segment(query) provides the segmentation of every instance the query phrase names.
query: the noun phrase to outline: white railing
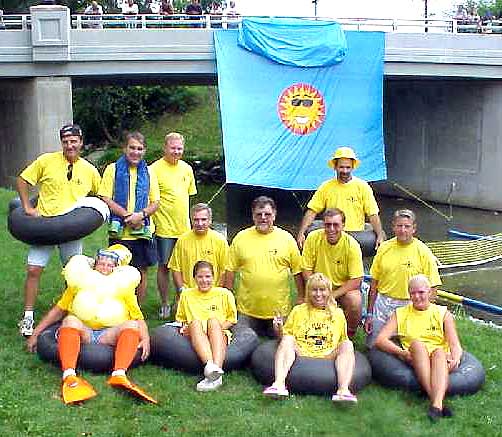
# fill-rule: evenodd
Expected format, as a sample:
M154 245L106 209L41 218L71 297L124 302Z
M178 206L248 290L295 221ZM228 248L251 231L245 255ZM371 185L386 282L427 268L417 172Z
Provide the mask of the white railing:
M238 28L243 17L239 16L209 15L193 16L183 14L173 15L144 14L132 15L113 14L93 15L72 14L71 19L71 26L75 29L149 29L180 28L233 29ZM394 32L407 33L419 33L423 32L436 33L469 33L502 34L502 20L494 20L479 22L456 20L428 20L420 19L416 20L364 18L335 18L345 30ZM31 28L31 16L27 14L7 14L0 17L0 30L26 30ZM301 17L305 19L320 19L333 20L333 18L319 17Z
M26 30L31 28L31 16L28 14L19 14L17 15L14 14L10 15L4 15L0 16L0 30Z

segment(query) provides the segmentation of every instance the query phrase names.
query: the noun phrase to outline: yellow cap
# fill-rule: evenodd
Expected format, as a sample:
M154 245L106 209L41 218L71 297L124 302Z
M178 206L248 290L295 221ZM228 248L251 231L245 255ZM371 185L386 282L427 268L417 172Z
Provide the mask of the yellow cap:
M346 146L342 146L337 149L336 150L331 158L328 162L328 166L331 168L335 168L335 160L338 159L343 158L352 159L353 161L353 168L355 169L360 165L360 161L358 160L354 151L352 148Z
M113 252L117 254L119 258L119 265L124 266L129 264L132 258L132 255L128 248L123 245L119 244L116 244L109 246L107 250Z

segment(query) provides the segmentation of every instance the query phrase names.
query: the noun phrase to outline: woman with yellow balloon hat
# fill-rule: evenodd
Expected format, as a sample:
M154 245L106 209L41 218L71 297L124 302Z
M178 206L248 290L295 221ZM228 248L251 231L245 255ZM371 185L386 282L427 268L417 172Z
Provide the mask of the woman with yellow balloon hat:
M63 373L62 396L66 404L82 402L97 395L93 387L81 377L77 376L75 371L81 344L95 343L115 346L115 358L113 372L107 383L114 387L121 388L151 403L158 402L127 378L126 372L133 360L138 348L142 350L141 360L146 360L149 354L150 348L148 329L138 304L135 289L140 281L140 272L134 267L128 265L132 253L124 246L117 244L98 251L94 261L83 255L73 256L62 271L67 284L67 288L55 306L46 314L27 341L28 350L32 352L36 351L37 337L51 325L61 320L63 321L57 335L58 351Z

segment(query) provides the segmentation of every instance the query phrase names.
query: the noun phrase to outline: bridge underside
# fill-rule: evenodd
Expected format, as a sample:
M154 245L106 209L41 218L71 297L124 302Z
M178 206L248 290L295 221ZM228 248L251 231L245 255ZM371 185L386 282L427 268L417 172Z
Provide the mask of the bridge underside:
M451 201L451 204L497 210L502 210L502 198L497 189L502 182L502 122L502 81L494 79L425 78L390 76L385 78L384 99L384 127L389 181L376 183L374 188L383 193L404 195L396 189L394 183L398 183L426 199L441 202ZM0 184L12 187L16 176L23 167L41 153L60 149L57 133L62 124L72 120L72 86L156 84L216 84L215 74L193 72L189 74L142 73L134 75L124 74L66 77L46 77L0 80L0 108L5 117L0 117Z

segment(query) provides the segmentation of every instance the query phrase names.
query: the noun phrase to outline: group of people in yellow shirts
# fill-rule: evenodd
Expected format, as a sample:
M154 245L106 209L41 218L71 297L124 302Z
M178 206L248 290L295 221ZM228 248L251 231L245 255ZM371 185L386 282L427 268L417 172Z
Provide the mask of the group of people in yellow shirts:
M97 394L87 382L76 376L75 369L81 341L116 345L116 364L109 382L112 386L124 388L150 402L157 402L124 375L139 346L144 360L149 354L148 331L139 307L146 294L146 275L148 267L158 263L157 283L161 298L160 318L170 317L168 273L171 269L177 296L177 320L183 323L182 333L188 336L195 351L204 364L204 379L197 384L198 391L211 391L221 386L226 347L231 340L230 327L235 324L252 327L258 334L282 337L277 353L274 384L264 390L264 395L276 398L287 396L286 377L297 355L334 359L338 383L332 401L356 403L358 398L349 389L354 367L354 349L351 341L361 322L362 297L360 289L364 273L361 250L356 240L345 231L362 231L367 218L376 234L377 253L371 268L372 277L364 326L369 347L375 346L395 354L412 365L432 402L428 413L432 420L452 415L451 410L443 405L448 371L458 366L462 352L451 316L446 310L432 303L435 287L441 284L435 258L425 244L416 238L416 217L411 210L397 210L393 217L392 228L395 236L386 241L374 195L369 185L351 174L360 162L350 147L339 147L327 164L335 170L335 178L321 185L309 202L296 239L288 232L275 225L277 210L274 200L265 196L256 197L251 206L253 225L239 232L229 247L224 237L211 229L211 209L205 204L196 204L189 215L189 196L196 193L193 171L182 159L185 139L176 132L165 137L164 156L148 167L144 159L146 149L145 138L138 131L127 135L122 158L106 167L101 183L97 170L80 156L82 133L78 125L66 125L60 131L62 151L42 155L19 175L17 185L21 202L27 214L51 216L63 213L79 198L90 193L97 194L110 208L109 247L98 252L92 268L82 255L82 241L59 244L62 263L71 259L63 270L68 287L63 297L35 328L33 313L40 275L54 247L30 246L25 291L25 314L20 323L20 332L29 337L28 348L35 351L37 336L50 324L63 319L58 339L63 370L63 399L69 403L82 401ZM40 185L38 205L34 209L29 202L28 189L30 185ZM323 227L304 236L313 219L323 211ZM291 275L296 285L298 303L291 312ZM396 332L403 341L399 347L389 340ZM76 283L71 281L75 271L81 272ZM115 285L103 287L100 281L109 284L113 276ZM119 274L128 280L115 281Z

